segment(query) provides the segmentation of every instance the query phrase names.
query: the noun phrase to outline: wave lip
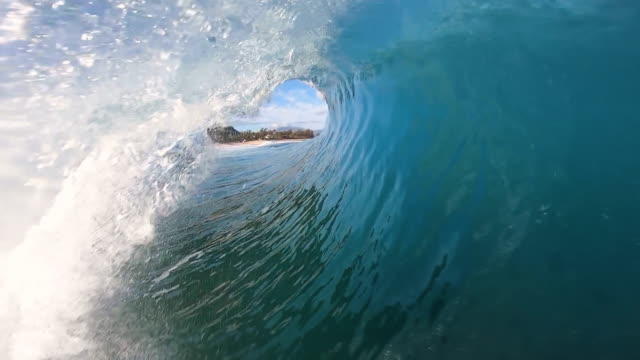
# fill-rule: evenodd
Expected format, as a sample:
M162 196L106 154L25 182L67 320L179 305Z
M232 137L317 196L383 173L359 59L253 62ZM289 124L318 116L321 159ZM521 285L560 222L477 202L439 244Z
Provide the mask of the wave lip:
M329 15L341 6L338 2L331 9L313 1L314 13L295 14L306 4L281 4L258 7L252 2L194 4L190 2L141 5L133 1L106 4L58 2L28 6L19 1L0 6L7 11L0 25L0 60L7 71L0 76L0 129L0 142L8 147L2 154L2 178L11 214L3 211L0 215L3 237L0 247L0 323L0 358L31 359L102 356L101 343L93 335L102 322L97 312L126 287L128 276L119 270L136 248L153 238L155 219L169 212L178 200L211 171L215 151L201 137L208 123L254 112L270 88L288 77L304 73L317 57L315 43ZM304 37L287 36L294 32L309 33ZM304 28L315 28L311 34ZM132 344L123 338L121 344Z

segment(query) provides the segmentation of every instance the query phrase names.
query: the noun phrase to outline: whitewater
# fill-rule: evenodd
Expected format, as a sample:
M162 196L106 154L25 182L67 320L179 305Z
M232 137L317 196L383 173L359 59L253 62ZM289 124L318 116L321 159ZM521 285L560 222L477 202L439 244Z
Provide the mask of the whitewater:
M405 0L208 0L146 1L1 0L0 5L0 180L0 359L567 359L639 359L638 276L640 272L640 126L638 122L640 3L608 0ZM206 127L257 115L277 85L291 79L303 80L322 94L329 111L326 129L313 140L226 151L210 142Z

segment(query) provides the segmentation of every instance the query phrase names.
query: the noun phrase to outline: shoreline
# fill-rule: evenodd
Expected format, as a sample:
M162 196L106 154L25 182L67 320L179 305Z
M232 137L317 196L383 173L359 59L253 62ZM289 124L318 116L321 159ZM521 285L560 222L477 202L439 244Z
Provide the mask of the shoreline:
M266 145L270 143L290 143L288 142L294 143L306 141L312 139L311 138L307 139L289 139L267 140L254 140L243 142L218 143L214 143L216 147L233 147L254 146L262 146Z

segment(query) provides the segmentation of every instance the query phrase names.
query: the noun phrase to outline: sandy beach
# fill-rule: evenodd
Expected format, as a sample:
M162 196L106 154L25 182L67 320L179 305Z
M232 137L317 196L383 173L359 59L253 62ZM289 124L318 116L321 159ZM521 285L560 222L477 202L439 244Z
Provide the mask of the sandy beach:
M239 147L250 146L263 146L274 143L283 143L302 142L310 139L284 139L282 140L255 140L242 142L226 143L216 143L216 147L227 148Z

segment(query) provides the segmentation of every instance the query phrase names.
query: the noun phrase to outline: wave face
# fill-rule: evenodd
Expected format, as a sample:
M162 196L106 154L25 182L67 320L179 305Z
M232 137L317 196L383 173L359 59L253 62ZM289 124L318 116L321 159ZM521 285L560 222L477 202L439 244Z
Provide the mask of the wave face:
M640 312L636 310L640 248L640 211L638 97L640 93L640 49L634 42L640 35L640 5L633 1L380 1L370 2L312 1L236 1L126 2L101 5L68 3L8 5L9 25L2 27L0 46L9 72L2 75L3 143L16 144L5 158L29 160L8 162L17 182L30 184L39 196L36 205L16 200L15 213L39 219L24 234L13 228L0 257L0 354L12 359L447 359L638 358ZM273 86L292 77L310 81L325 95L330 113L327 129L313 141L237 151L216 150L203 133L208 124L254 113Z

